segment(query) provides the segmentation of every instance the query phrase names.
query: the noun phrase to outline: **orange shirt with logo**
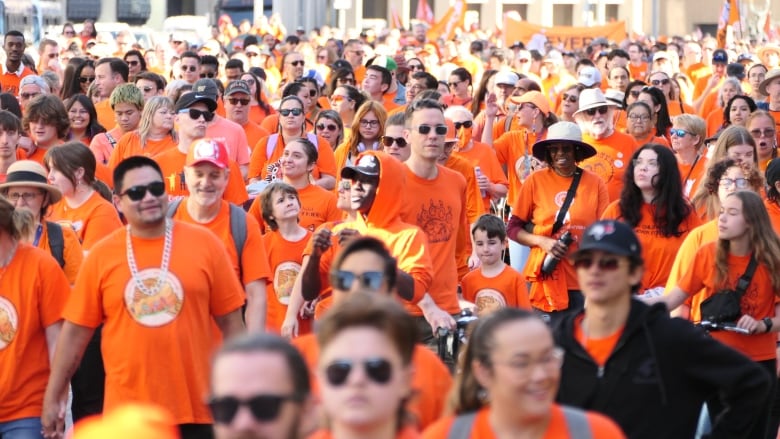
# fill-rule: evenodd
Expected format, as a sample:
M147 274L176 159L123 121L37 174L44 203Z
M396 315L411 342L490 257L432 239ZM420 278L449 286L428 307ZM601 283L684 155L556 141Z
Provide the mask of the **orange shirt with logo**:
M304 251L313 233L307 232L303 238L295 242L287 240L277 231L269 230L263 237L267 255L266 263L272 271L272 280L267 287L267 316L266 323L268 330L278 334L284 321L294 283L301 270L301 264ZM311 319L303 319L299 317L299 333L304 334L311 331Z
M487 277L481 268L472 271L465 275L461 282L462 298L477 305L477 314L482 315L504 307L532 309L524 276L509 266L504 266L503 270L497 276Z
M336 205L337 199L336 195L332 192L313 184L310 184L304 188L298 190L298 195L300 200L301 208L299 215L299 225L313 232L318 227L322 224L328 221L337 221L342 218L342 211L338 209ZM260 197L256 197L250 206L248 214L256 219L259 224L262 231L266 230L265 222L262 216L262 209L260 203Z
M610 135L601 139L595 139L587 134L583 133L583 141L596 149L596 155L583 161L580 166L597 174L606 183L610 202L619 199L623 184L623 176L630 160L638 145L631 135L615 131Z
M9 72L5 66L2 67L3 71L2 75L0 75L0 88L5 93L9 93L15 96L19 95L20 84L21 80L26 76L35 74L35 72L30 68L21 64L20 66L21 72Z
M95 247L85 259L75 287L68 299L63 315L66 320L92 329L104 323L101 348L106 372L104 410L108 411L128 401L152 402L168 409L176 423L212 423L211 416L203 397L209 393L209 368L215 339L213 317L226 315L239 309L244 303L243 291L236 277L229 274L233 271L223 243L204 227L174 221L169 269L158 292L148 295L138 289L137 282L142 282L151 289L161 275L160 269L165 237L149 238L132 237L131 242L138 269L137 279L131 274L127 258L126 230L118 230L108 236Z
M704 179L705 175L705 170L707 169L708 161L705 155L699 154L695 160L695 161L690 164L684 164L678 159L678 167L682 180L684 195L689 198L695 194L699 186Z
M77 207L69 207L65 198L51 206L49 220L54 221L65 227L69 227L76 232L84 251L90 251L93 245L115 230L122 226L118 213L114 205L105 199L95 190L84 203Z
M0 423L25 418L37 418L41 416L44 392L49 379L50 370L49 355L45 329L60 321L70 287L68 281L55 260L45 251L20 242L12 259L0 276L0 396Z

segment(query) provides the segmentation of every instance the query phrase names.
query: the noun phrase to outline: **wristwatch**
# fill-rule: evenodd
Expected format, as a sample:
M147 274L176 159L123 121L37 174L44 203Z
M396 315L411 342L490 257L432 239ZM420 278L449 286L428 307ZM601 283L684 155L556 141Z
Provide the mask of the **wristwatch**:
M762 319L762 320L765 325L767 333L771 331L771 329L773 326L773 321L771 318L767 317L766 317Z

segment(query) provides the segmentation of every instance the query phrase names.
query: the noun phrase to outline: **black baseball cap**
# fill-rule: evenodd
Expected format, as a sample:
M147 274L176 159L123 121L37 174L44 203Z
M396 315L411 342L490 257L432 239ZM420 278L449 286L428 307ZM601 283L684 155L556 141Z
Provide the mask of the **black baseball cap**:
M602 220L594 223L585 230L582 236L578 250L572 256L574 259L579 254L586 251L602 251L607 253L641 259L642 252L640 243L635 233L629 225L623 222L615 220Z
M177 101L175 105L175 111L178 112L183 109L189 108L196 103L201 102L205 103L207 105L208 111L212 112L216 110L217 104L215 100L209 96L199 94L195 92L187 92L182 95Z
M712 59L712 63L721 64L728 64L728 53L723 49L718 49L713 52Z
M372 154L362 154L357 160L356 164L347 166L342 169L340 174L342 178L350 180L354 179L357 174L372 177L378 177L380 174L380 163L378 158Z

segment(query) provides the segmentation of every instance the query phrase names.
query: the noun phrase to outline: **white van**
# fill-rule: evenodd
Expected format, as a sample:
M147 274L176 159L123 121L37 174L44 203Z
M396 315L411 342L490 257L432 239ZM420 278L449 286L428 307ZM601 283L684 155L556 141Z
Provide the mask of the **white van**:
M192 45L200 46L211 37L210 32L209 20L207 16L181 15L183 16L173 16L166 18L163 22L163 31L169 38L174 35L187 41Z

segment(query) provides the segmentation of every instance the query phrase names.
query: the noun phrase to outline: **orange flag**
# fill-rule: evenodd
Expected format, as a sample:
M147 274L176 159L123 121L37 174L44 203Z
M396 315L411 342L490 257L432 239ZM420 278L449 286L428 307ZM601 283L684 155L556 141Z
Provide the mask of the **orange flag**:
M403 23L395 7L391 7L391 29L403 29Z
M419 0L418 2L416 14L416 19L422 21L432 24L434 23L434 15L432 10L430 6L427 2L427 0Z
M428 30L427 35L429 41L435 41L440 38L446 40L450 40L454 38L456 29L459 28L463 29L466 9L466 5L464 0L456 0L455 4L449 7L442 19L437 22Z

